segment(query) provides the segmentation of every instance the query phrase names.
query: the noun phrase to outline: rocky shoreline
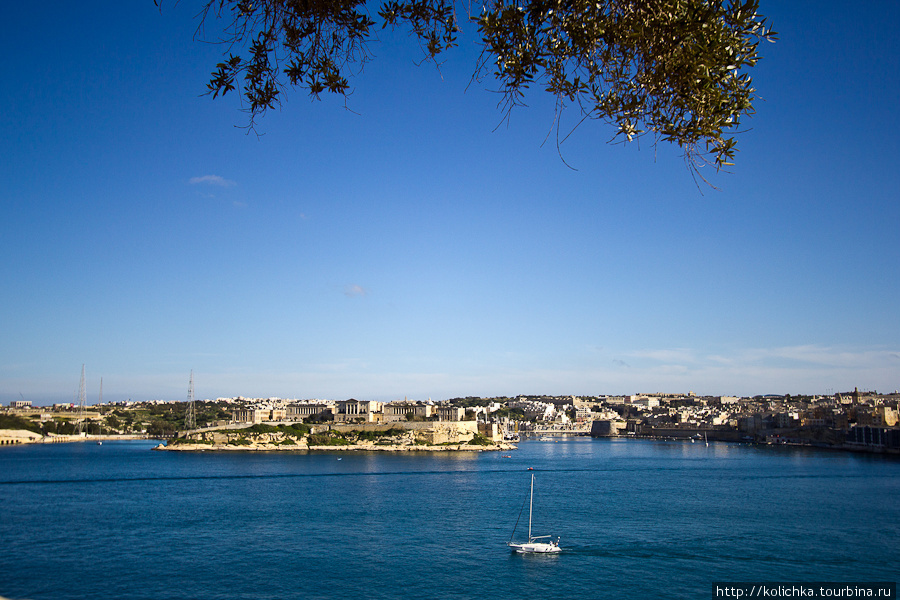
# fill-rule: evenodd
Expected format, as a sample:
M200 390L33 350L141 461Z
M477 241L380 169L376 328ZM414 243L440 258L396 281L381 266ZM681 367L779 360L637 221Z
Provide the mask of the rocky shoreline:
M369 443L337 445L310 446L304 442L287 445L278 443L266 442L253 442L245 445L226 444L184 443L169 445L162 443L152 449L166 451L203 452L208 451L240 452L255 451L280 452L314 451L337 452L356 452L360 451L373 452L474 452L516 450L516 446L505 442L486 445L476 445L464 443L456 444L427 445L417 444L389 444Z
M310 426L300 423L287 423L275 425L259 424L238 429L223 429L185 432L178 437L156 446L154 450L199 452L208 451L327 452L473 452L514 450L516 446L502 440L492 431L490 437L480 434L474 422L455 423L397 423L386 425L368 425L364 424L342 425L331 424Z

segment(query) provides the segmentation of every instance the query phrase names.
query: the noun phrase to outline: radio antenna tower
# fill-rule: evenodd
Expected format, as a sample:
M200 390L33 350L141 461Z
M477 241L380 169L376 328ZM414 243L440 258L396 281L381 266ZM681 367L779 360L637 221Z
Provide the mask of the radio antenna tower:
M196 428L196 414L194 402L194 394L193 373L191 369L190 381L188 393L187 406L184 423L184 429L187 431L192 430Z
M86 396L85 387L85 369L83 363L82 367L78 399L79 403L75 433L80 435L83 431L84 425L84 409Z

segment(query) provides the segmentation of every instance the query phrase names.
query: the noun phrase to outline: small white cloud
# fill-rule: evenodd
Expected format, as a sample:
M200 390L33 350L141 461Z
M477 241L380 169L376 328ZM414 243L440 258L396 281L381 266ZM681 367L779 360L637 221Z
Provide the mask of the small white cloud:
M344 288L344 294L349 297L361 297L367 295L367 290L359 285L349 285Z
M205 175L198 177L194 177L189 180L189 183L193 185L200 184L207 184L222 187L230 187L236 185L236 182L229 180L217 175Z
M693 351L689 349L679 348L673 348L669 349L645 349L629 352L628 356L645 359L654 360L660 362L669 362L692 363L696 362L696 357Z

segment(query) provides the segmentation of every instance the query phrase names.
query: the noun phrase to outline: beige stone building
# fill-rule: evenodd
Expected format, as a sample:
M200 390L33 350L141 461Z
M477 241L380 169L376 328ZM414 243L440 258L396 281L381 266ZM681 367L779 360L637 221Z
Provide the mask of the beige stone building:
M292 420L301 420L312 417L313 418L330 419L334 412L335 403L331 402L302 402L288 405L285 409L287 419Z
M280 421L286 420L286 410L282 408L243 408L233 411L233 421L237 423L246 423L257 424L265 422Z
M419 402L401 401L386 403L383 408L383 418L385 423L413 420L409 418L409 414L414 418L418 417L421 419L427 420L432 416L434 407L433 405Z
M436 408L436 413L440 421L464 421L465 409L461 407L440 406Z
M375 401L362 401L354 399L337 401L333 410L333 417L335 422L366 422L370 423L381 422L382 418L381 414L383 403Z

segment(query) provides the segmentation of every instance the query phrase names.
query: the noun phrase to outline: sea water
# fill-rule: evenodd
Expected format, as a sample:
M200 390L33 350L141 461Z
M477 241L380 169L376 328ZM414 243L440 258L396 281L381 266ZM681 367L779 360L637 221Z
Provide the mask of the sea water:
M900 462L896 458L800 448L571 437L547 441L526 441L510 453L360 453L152 452L155 442L119 442L34 445L0 448L0 597L39 599L385 599L710 598L712 581L843 582L897 581L900 537ZM506 547L517 521L516 540L527 536L528 495L532 472L535 476L533 534L559 536L563 552L553 555L515 555Z

